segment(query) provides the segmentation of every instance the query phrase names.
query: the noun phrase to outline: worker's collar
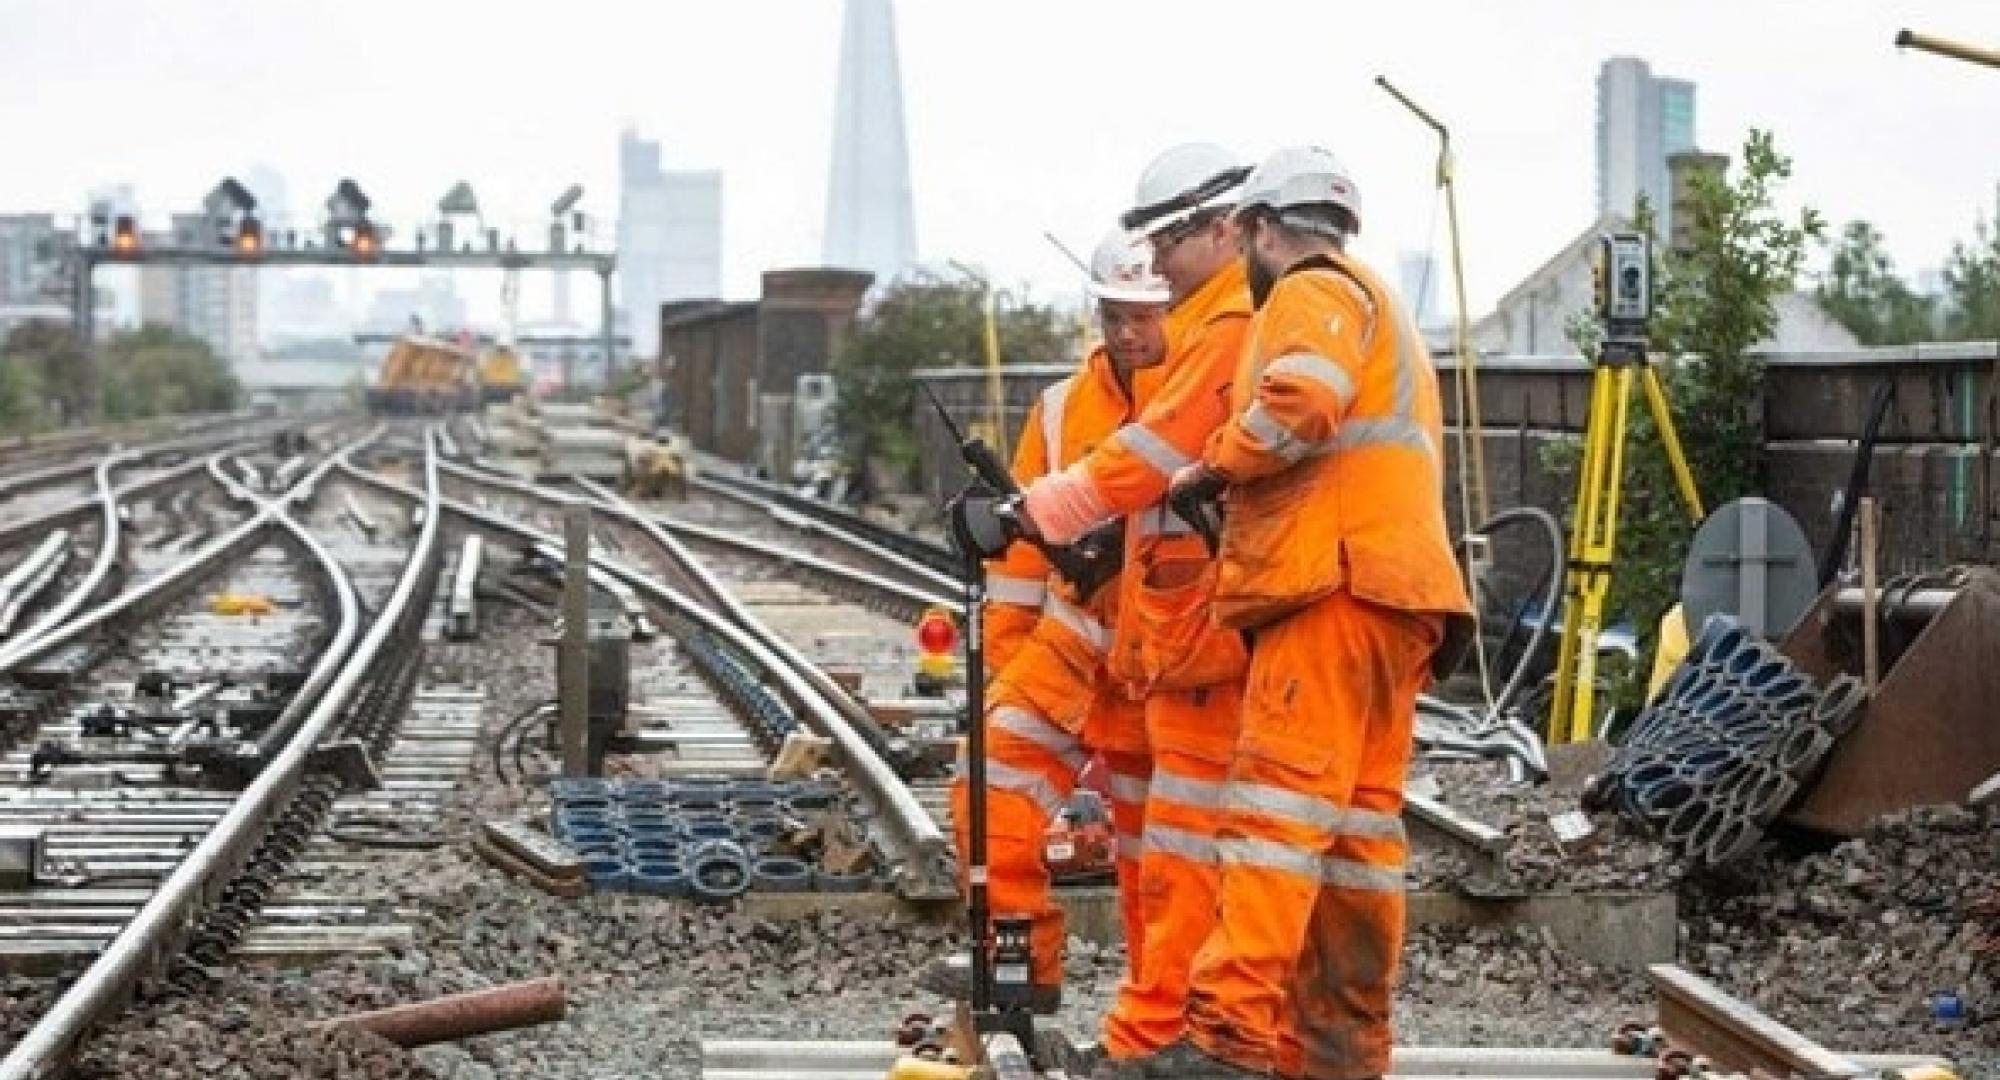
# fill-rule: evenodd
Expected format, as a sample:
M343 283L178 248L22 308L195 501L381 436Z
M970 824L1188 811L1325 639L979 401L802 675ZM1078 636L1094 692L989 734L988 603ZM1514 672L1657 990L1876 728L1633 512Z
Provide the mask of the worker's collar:
M1168 311L1168 335L1203 325L1222 315L1237 313L1249 313L1252 309L1243 259L1232 258L1203 284Z

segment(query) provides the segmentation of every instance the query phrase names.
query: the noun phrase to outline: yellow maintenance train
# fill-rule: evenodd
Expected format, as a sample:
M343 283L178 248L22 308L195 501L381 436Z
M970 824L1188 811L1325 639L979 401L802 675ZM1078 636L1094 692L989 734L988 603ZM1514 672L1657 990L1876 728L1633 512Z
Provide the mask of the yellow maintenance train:
M409 334L396 340L378 370L373 386L367 391L367 404L373 413L420 414L478 410L482 403L504 401L526 391L526 369L519 354L510 346L498 345L479 357L470 348L442 339Z

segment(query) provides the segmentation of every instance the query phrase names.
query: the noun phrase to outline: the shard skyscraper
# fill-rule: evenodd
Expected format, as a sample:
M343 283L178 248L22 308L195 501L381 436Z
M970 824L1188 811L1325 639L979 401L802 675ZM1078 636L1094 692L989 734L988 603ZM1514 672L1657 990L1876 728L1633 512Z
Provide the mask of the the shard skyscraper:
M916 262L916 238L892 0L846 0L836 103L823 258L827 266L870 270L878 287L892 281Z

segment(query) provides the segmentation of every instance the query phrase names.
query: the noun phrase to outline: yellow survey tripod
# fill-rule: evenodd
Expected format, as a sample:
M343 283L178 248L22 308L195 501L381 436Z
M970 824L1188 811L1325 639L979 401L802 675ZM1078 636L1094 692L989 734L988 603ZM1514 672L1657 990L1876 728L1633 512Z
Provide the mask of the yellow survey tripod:
M1587 416L1567 564L1565 596L1549 740L1555 743L1583 741L1593 737L1592 722L1597 666L1597 644L1612 576L1632 385L1636 375L1643 388L1682 500L1696 523L1705 513L1675 428L1662 383L1648 355L1646 330L1651 312L1651 258L1649 238L1639 233L1616 233L1601 238L1595 292L1605 335L1594 365L1591 402Z

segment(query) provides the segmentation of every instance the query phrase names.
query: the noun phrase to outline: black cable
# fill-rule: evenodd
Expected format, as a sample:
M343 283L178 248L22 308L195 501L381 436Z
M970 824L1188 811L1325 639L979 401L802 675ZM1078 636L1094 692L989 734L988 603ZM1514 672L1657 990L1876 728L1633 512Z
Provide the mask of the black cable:
M512 782L506 779L502 759L502 755L507 739L514 731L533 717L555 707L555 701L549 700L535 703L509 720L507 724L497 733L491 745L490 751L491 761L496 778L512 786Z

